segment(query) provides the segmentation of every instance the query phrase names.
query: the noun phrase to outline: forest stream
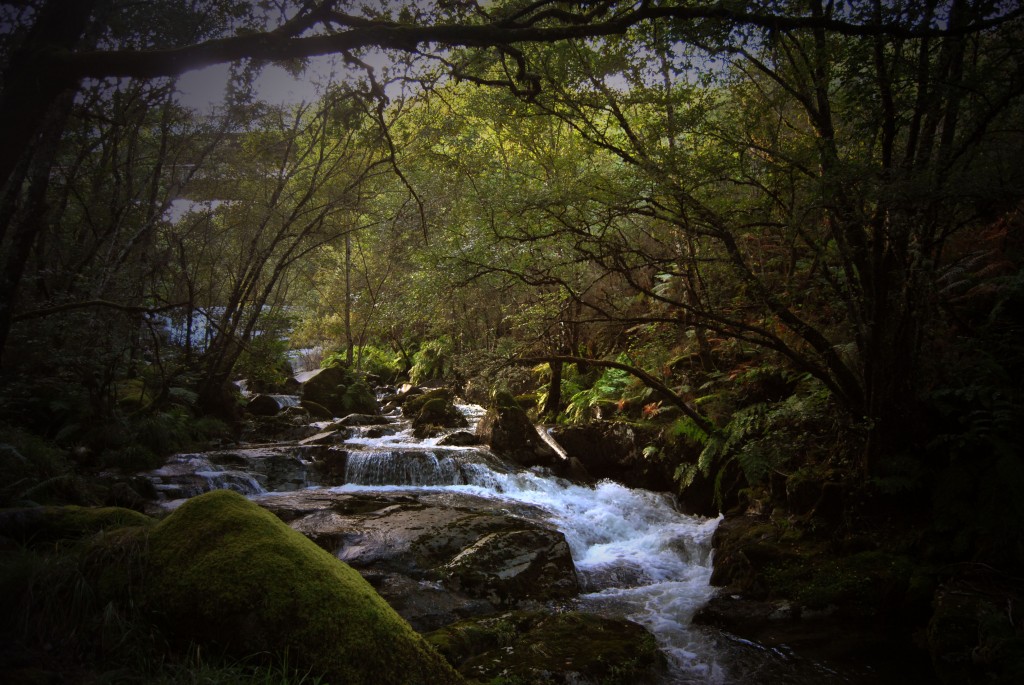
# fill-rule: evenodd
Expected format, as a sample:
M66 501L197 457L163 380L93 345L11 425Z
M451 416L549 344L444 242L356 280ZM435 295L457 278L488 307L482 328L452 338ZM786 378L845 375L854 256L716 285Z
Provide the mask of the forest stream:
M161 508L173 508L185 498L210 489L229 488L240 492L273 511L288 505L308 510L326 497L349 495L384 497L399 502L440 502L498 510L560 532L569 546L582 592L573 599L548 602L547 611L576 610L635 621L648 629L656 638L669 663L662 683L885 683L893 679L870 668L836 668L817 660L803 658L783 648L768 648L706 626L690 625L694 614L716 591L709 584L712 568L711 538L720 520L682 514L670 496L603 481L592 487L573 484L536 470L525 470L503 461L482 447L439 446L439 438L415 439L408 423L395 414L388 426L355 427L347 439L329 448L345 455L343 485L324 485L309 459L317 446L296 444L252 447L213 453L177 455L164 467L148 474L163 498ZM335 553L344 560L357 565L362 547L342 542ZM459 405L473 429L484 412L477 405ZM420 583L426 594L430 584Z

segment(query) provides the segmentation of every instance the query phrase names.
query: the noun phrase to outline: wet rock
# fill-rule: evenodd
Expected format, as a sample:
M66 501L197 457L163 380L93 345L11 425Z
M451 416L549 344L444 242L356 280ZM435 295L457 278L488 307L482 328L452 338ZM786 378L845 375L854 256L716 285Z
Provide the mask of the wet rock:
M308 411L311 417L322 420L331 420L334 416L331 411L322 405L314 401L306 399L302 399L300 402L300 406Z
M366 438L373 439L379 438L388 435L393 435L398 432L395 428L383 426L369 426L371 427L366 427L361 431L361 435Z
M190 497L216 489L229 489L245 494L253 494L270 490L290 491L316 484L316 478L312 474L312 461L320 451L330 448L316 445L300 446L276 446L243 448L174 455L160 468L140 475L151 483L162 500L173 500Z
M665 465L670 462L645 457L643 451L646 445L658 443L657 436L651 432L645 433L640 429L620 422L596 421L582 426L557 426L551 429L552 436L570 458L577 459L591 477L598 480L611 479L630 487L654 490L666 490L674 482Z
M563 537L543 528L492 532L465 548L439 570L449 587L475 597L485 597L496 606L513 606L524 600L536 599L540 600L575 596L579 588L568 545Z
M375 395L365 381L349 369L337 365L295 375L295 379L302 385L301 396L302 400L320 405L334 416L344 416L351 413L374 414L379 413Z
M287 654L289 662L330 682L359 684L382 683L458 683L462 680L358 574L262 509L235 493L220 491L191 499L156 526L149 537L141 605L169 636L248 659L255 654Z
M386 417L373 414L349 414L335 423L334 426L354 427L387 425L391 421Z
M750 598L763 598L768 591L762 574L763 568L754 562L781 558L779 543L779 531L767 518L751 516L731 516L725 518L715 531L713 542L715 553L714 570L710 581L713 586L725 587L727 592L743 594Z
M298 445L330 445L343 443L349 436L348 430L326 430L299 441Z
M247 404L246 408L249 413L259 416L274 416L281 412L285 407L276 396L265 394L259 394L252 397Z
M317 451L313 460L313 464L316 474L317 485L334 486L344 484L348 459L348 452L338 447L333 447L329 449Z
M510 395L499 395L478 425L477 436L496 453L524 467L541 466L549 467L557 465L561 459L558 454L542 439L532 421Z
M252 415L242 433L243 441L249 443L265 443L276 442L280 443L300 440L318 432L318 429L310 425L309 417L306 412L297 407L292 407L284 410L273 416L264 416ZM297 409L302 413L295 413Z
M480 439L477 435L466 431L456 431L440 439L437 444L440 446L473 446L481 444Z
M665 659L651 634L640 625L623 619L612 619L591 614L572 612L561 613L511 612L494 616L461 622L430 633L426 637L466 678L475 682L495 682L549 683L580 685L654 682L665 667Z
M258 497L256 501L345 562L375 578L388 574L412 581L382 583L378 589L395 607L414 607L414 612L404 616L419 629L437 628L471 612L478 613L575 596L580 588L567 543L560 532L520 518L513 511L495 510L493 500L457 493L360 494L309 491ZM426 607L409 593L419 592L423 582L434 582L434 596Z
M467 427L468 423L465 417L454 405L454 395L450 390L443 388L437 388L419 394L411 395L406 395L401 404L401 409L404 416L411 419L415 437L419 438L434 437L449 428Z

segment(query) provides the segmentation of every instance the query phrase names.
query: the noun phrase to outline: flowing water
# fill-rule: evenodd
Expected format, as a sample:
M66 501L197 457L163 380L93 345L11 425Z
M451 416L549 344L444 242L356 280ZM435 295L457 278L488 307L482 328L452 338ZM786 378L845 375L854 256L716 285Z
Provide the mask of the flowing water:
M790 683L795 685L875 681L864 674L838 673L819 663L803 659L785 650L771 649L704 627L691 625L692 616L715 594L709 583L712 567L711 539L720 519L708 519L681 514L671 497L604 481L593 487L576 485L540 472L512 468L482 448L439 447L437 439L415 440L408 428L382 437L355 436L345 443L350 450L344 485L333 489L341 492L415 489L456 491L492 498L500 508L514 503L530 505L516 511L543 511L547 523L562 532L569 544L584 593L576 602L579 609L611 616L626 617L647 627L658 640L671 666L663 683L679 684ZM461 405L473 428L484 411L476 405Z
M561 531L569 544L584 593L575 601L578 609L631 619L647 627L656 637L671 665L663 683L737 683L792 684L880 682L864 674L838 673L819 663L803 659L784 650L766 648L709 628L691 625L692 616L715 593L709 582L712 569L711 538L719 521L681 514L669 496L604 481L592 487L576 485L538 471L526 471L513 467L479 447L447 447L438 445L438 439L414 440L407 424L399 423L394 433L380 437L367 437L368 429L359 429L343 446L348 452L344 484L330 489L341 492L393 490L444 490L468 493L494 499L496 508L525 503L516 510L541 512L545 522ZM184 455L195 461L196 477L209 487L229 487L253 494L266 491L259 482L238 470L219 470L199 455ZM471 404L460 407L474 425L483 410Z

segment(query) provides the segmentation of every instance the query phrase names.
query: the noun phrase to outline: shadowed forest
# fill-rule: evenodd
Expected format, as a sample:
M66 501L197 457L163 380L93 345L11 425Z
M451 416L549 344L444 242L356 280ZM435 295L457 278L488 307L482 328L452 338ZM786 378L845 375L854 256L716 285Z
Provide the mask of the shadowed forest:
M309 438L292 430L304 421L380 414L390 399L424 439L460 425L453 399L489 410L483 425L542 424L569 453L560 461L507 428L480 438L496 455L592 489L605 480L673 496L682 514L718 518L711 584L722 589L694 620L755 643L858 664L885 651L883 663L832 682L1024 683L1024 10L1001 0L474 1L416 0L0 0L0 615L0 679L10 682L524 683L771 682L711 673L703 681L630 656L570 681L571 670L484 670L468 656L527 632L552 651L564 635L609 632L582 613L555 627L536 617L431 632L416 624L369 573L370 584L286 526L296 514L207 494L168 515L140 479L175 455ZM308 576L287 607L245 605L215 627L179 610L197 591L169 568L191 558L204 575L220 566L201 542L251 525L250 551L280 540L295 566L263 567L232 586ZM334 374L329 394L263 411L255 400L301 393L294 376L320 368ZM182 95L189 72L224 64L224 97L201 107ZM272 71L309 86L309 95L282 102L260 80ZM339 633L365 656L323 655L307 646ZM330 605L336 626L292 619ZM409 388L429 391L411 410Z

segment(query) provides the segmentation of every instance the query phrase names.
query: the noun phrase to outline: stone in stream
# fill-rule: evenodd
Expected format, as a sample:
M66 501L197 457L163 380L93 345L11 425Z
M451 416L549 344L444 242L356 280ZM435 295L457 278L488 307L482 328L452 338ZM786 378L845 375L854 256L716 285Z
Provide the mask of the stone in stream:
M349 436L348 430L327 430L303 439L298 442L299 445L330 445L343 443Z
M174 455L160 468L140 475L151 483L164 501L180 499L217 489L231 489L248 495L268 491L290 491L308 487L315 484L336 485L342 482L343 470L340 478L334 478L334 470L329 466L324 469L316 468L319 461L324 460L333 464L337 462L331 453L333 445L279 445L252 447Z
M458 622L427 634L426 639L471 682L560 683L579 685L596 685L608 683L655 683L666 668L666 661L653 636L641 626L631 621L575 612L558 613L515 611L489 617Z
M252 397L247 404L246 408L249 413L259 416L275 416L286 407L275 396L266 394L259 394Z
M548 467L559 466L560 459L556 452L539 435L535 426L526 413L508 393L499 393L483 418L477 428L477 436L497 454L525 467L542 466Z
M479 615L511 607L538 606L543 602L574 597L580 588L568 545L560 532L526 520L507 509L497 509L493 500L466 494L446 492L384 493L334 493L323 491L299 492L260 496L255 501L365 575L377 589L418 631L436 628L466 616Z
M456 431L440 439L437 443L440 446L453 446L460 447L481 445L481 441L479 437L473 433L466 431Z
M356 414L350 414L335 422L332 426L355 427L388 425L391 421L387 417L373 414Z
M295 380L301 384L301 401L314 403L323 407L334 416L344 416L352 413L375 414L379 411L374 393L363 379L351 370L340 365L336 365L295 375Z
M446 428L463 428L469 426L466 417L454 406L454 396L451 391L443 388L437 388L419 395L407 397L402 406L403 415L412 419L412 424L415 436L421 439L438 435Z

